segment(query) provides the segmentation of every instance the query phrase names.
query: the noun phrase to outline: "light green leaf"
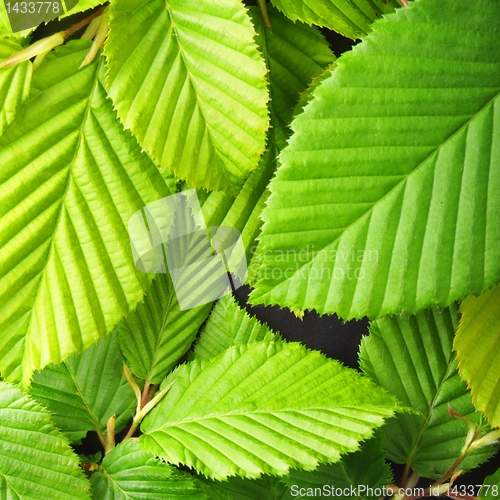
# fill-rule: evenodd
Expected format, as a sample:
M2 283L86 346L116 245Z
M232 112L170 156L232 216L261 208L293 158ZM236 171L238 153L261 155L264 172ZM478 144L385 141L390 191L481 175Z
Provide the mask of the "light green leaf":
M195 500L206 500L206 495L194 485L194 479L163 463L154 457L143 451L135 441L128 440L120 444L105 457L98 471L91 476L92 498L97 500L179 500L187 498Z
M265 132L268 126L265 66L253 40L255 33L244 7L238 0L208 1L176 0L166 3L160 0L150 0L137 7L135 0L118 0L110 6L110 33L105 51L109 62L108 82L110 95L126 128L132 130L143 147L165 168L173 170L178 178L187 180L191 186L236 192L250 172L255 169L265 148Z
M109 335L107 338L93 345L80 355L76 355L59 365L47 367L40 372L35 373L30 391L33 398L42 404L52 412L52 419L57 426L66 436L72 444L79 444L88 431L92 430L97 432L103 442L106 431L106 423L113 414L117 414L116 431L121 431L132 417L136 407L136 397L123 375L123 360L116 335Z
M457 364L452 348L453 338L459 317L455 306L443 310L436 308L423 311L414 316L401 315L383 318L372 323L370 327L370 337L363 337L360 354L360 367L376 383L398 397L401 402L420 413L416 414L401 414L387 422L383 429L388 459L398 463L405 463L421 476L436 479L445 473L459 456L467 435L467 427L463 420L450 416L449 407L460 415L469 417L477 423L482 421L480 412L475 412L469 391L458 375ZM460 469L466 471L487 460L494 452L490 446L475 451L460 464Z
M141 299L149 283L148 276L138 271L134 265L126 224L131 215L146 204L170 194L157 169L130 135L124 132L118 121L102 85L103 68L97 69L103 58L77 71L89 48L89 41L73 41L50 54L34 75L32 95L0 139L0 294L0 329L1 335L0 371L3 377L28 383L33 371L52 363L59 363L74 353L82 351L107 333Z
M385 14L393 12L394 8L401 5L397 0L280 0L270 0L276 7L294 21L299 20L308 24L314 24L327 27L348 37L355 39L365 35L370 29L371 23Z
M39 500L44 499L62 500L79 499L90 499L88 482L78 464L78 458L71 449L67 441L51 422L49 412L15 387L0 380L0 498L5 499Z
M29 93L31 78L32 66L30 60L10 68L0 69L0 136L5 128L13 119L19 107L26 99ZM0 38L0 61L23 49L20 45L14 41L7 38Z
M249 316L244 309L240 309L237 303L230 294L218 300L207 322L203 328L194 349L193 358L200 359L206 359L217 356L231 346L245 344L253 342L264 341L268 342L281 339L279 334L274 334L267 325L259 323L257 319Z
M106 3L105 0L79 0L73 8L69 8L67 12L59 17L60 20L71 15L88 10L103 4Z
M360 441L371 436L372 429L381 425L385 417L391 416L397 407L396 401L356 372L328 359L318 351L310 351L298 344L256 342L231 348L209 361L197 360L182 366L166 379L163 385L173 383L172 387L160 404L147 416L140 429L144 432L138 442L147 450L174 464L182 463L214 479L223 479L232 474L256 479L262 474L284 475L290 467L313 469L320 462L331 462L339 460L340 454L356 450Z
M479 497L482 500L494 500L498 499L500 492L500 468L495 473L491 475L486 478L483 484L483 488L481 489L481 493Z
M152 384L157 384L161 382L172 368L190 347L196 336L200 327L208 315L212 307L212 303L181 311L171 279L168 274L159 274L147 292L144 301L137 306L136 310L129 315L117 326L118 333L122 350L134 374Z
M312 497L309 492L321 491L323 496L335 497L340 500L350 500L354 498L358 500L375 500L385 496L383 487L392 483L392 475L391 470L384 458L384 452L381 439L377 436L363 443L361 449L356 452L343 456L341 461L335 464L327 465L320 465L316 470L308 472L296 470L292 470L289 475L281 480L290 487L287 498L305 499Z
M264 476L260 478L251 480L238 477L231 477L226 481L215 481L207 479L202 480L203 486L207 491L209 500L283 500L288 499L287 488L278 477L268 476Z
M492 426L499 427L500 423L500 285L497 285L479 297L470 296L463 301L460 307L462 317L455 337L454 346L457 356L460 375L470 388L474 405L486 415Z
M500 138L499 115L500 69L499 2L458 0L420 0L374 24L372 34L338 60L331 75L319 84L312 100L292 124L294 134L280 157L281 166L270 184L271 193L262 216L264 223L258 253L267 255L250 302L286 306L296 310L315 309L321 314L335 312L343 318L379 317L401 311L413 313L435 304L446 306L470 294L479 294L500 280L500 199L496 194L500 189Z

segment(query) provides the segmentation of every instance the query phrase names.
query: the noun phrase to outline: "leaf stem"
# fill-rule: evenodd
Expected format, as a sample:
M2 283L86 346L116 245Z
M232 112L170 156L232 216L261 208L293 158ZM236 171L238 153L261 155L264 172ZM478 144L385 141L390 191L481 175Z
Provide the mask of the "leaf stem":
M66 38L82 28L90 23L94 19L102 15L107 6L102 7L102 8L88 16L79 22L71 26L62 32L65 39Z

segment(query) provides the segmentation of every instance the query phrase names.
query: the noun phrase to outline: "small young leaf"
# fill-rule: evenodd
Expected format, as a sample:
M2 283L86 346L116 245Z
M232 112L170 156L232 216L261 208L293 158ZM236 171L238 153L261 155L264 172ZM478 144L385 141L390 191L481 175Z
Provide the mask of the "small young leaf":
M39 500L43 499L64 500L89 500L90 496L88 492L89 486L79 465L78 457L72 451L65 437L56 429L51 421L49 412L15 387L0 380L0 498L7 499Z
M92 430L103 436L106 430L106 423L113 414L118 415L115 427L117 432L121 431L132 417L136 406L136 402L134 394L122 373L124 360L119 348L117 336L113 334L91 346L80 355L75 355L59 365L47 367L40 372L35 373L30 391L33 398L49 409L53 414L52 419L57 426L67 437L72 444L79 444L88 431Z
M98 471L91 475L92 499L97 500L182 500L189 498L195 500L206 500L206 495L196 486L193 478L169 466L142 450L135 441L129 440L119 444L105 457Z
M249 316L244 309L240 309L232 296L228 295L218 300L207 322L203 328L199 338L195 345L193 359L207 359L218 355L231 346L245 344L260 341L267 341L280 340L280 334L275 334L264 324L259 323L259 321Z
M499 108L500 102L500 40L497 20L500 16L500 2L487 0L420 0L373 24L373 31L358 45L338 59L334 70L315 90L313 99L291 124L294 134L278 159L281 164L269 187L271 194L262 215L264 222L258 253L266 255L256 287L249 300L254 304L277 304L301 311L315 309L319 314L336 313L345 319L365 317L376 318L402 311L413 313L435 304L444 307L473 293L477 294L500 281L500 197L496 196L500 180L497 150L500 146Z
M266 131L269 123L267 110L268 92L266 87L265 66L254 42L255 33L244 7L238 0L207 1L177 0L168 1L152 0L138 6L135 0L117 0L110 6L110 34L105 50L109 63L108 88L119 115L126 128L131 130L145 149L165 168L173 170L178 178L187 180L194 187L237 192L250 172L255 169L265 148Z
M299 20L308 24L314 24L327 27L348 37L355 39L365 35L370 29L371 23L385 14L392 12L394 8L402 5L396 0L354 0L350 1L340 0L271 0L276 7L294 21Z
M461 303L460 310L462 317L455 337L454 346L457 353L460 375L470 388L474 405L486 415L492 426L500 427L500 287L500 283L479 297L470 296Z
M370 337L363 337L360 355L361 369L379 385L397 396L403 404L415 410L420 414L400 414L395 418L388 421L383 430L388 458L398 463L405 463L421 476L436 479L445 473L459 456L466 441L468 430L466 423L450 414L450 409L462 416L467 416L478 424L482 421L481 414L475 411L469 391L458 375L457 364L452 348L453 337L459 320L457 310L455 306L443 310L436 308L423 311L414 316L401 315L383 318L372 323L370 327ZM469 470L488 459L494 450L489 446L475 451L460 464L460 470Z
M341 500L351 500L355 498L359 500L377 500L384 495L383 487L392 483L392 475L391 470L384 457L384 453L381 437L377 433L377 436L363 443L360 450L343 456L341 461L335 464L327 465L320 465L316 470L308 472L296 470L292 470L289 475L281 479L289 488L289 498L305 499L312 497L306 493L318 488L328 496Z
M359 442L371 436L373 428L377 427L399 407L396 400L363 376L316 351L311 351L300 345L280 342L258 342L232 347L210 360L197 360L180 367L167 378L163 384L173 384L166 396L144 421L141 428L144 433L138 441L147 450L174 464L182 463L214 479L222 479L235 474L251 478L264 474L283 475L292 467L311 470L321 462L339 461L340 454L356 450Z

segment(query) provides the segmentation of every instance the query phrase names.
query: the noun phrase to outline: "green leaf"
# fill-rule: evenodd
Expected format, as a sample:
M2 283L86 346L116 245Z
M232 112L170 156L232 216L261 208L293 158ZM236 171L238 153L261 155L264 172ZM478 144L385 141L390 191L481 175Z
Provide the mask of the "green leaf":
M335 56L330 49L328 43L318 29L311 27L299 22L295 23L288 19L269 4L267 8L271 26L271 31L265 24L261 12L257 7L251 8L250 14L258 36L256 40L263 55L269 70L268 76L271 100L270 106L272 129L274 140L279 150L284 148L291 132L289 125L292 120L293 110L297 103L299 97L309 85L313 79L335 60Z
M383 318L372 323L370 327L370 337L363 337L360 354L360 367L376 383L398 397L403 404L416 410L419 414L400 414L395 418L388 421L383 430L388 458L397 463L405 463L421 476L436 479L445 473L459 456L467 435L467 426L461 419L453 418L448 411L449 407L462 416L467 416L477 423L481 422L481 413L475 412L469 391L458 375L457 364L452 348L453 337L459 320L457 310L454 306L443 310L436 308L423 311L414 316L401 315ZM488 459L494 451L490 446L475 451L459 465L461 470L469 470Z
M0 69L0 136L5 128L13 119L20 105L25 101L28 96L30 87L32 66L30 62L26 61L13 67ZM7 38L0 38L0 61L23 49L20 45L14 41Z
M496 194L500 188L498 108L500 104L500 44L499 29L500 3L487 0L421 0L373 24L373 33L338 60L331 75L319 84L310 103L292 124L294 134L280 157L281 166L270 184L271 193L262 216L264 223L258 253L267 255L250 302L286 306L295 310L316 309L320 314L337 312L342 318L375 318L401 311L413 313L435 304L445 306L468 295L481 293L500 280L500 199Z
M32 372L51 363L59 363L74 353L82 351L107 333L141 299L149 283L148 276L138 271L134 264L126 225L129 218L147 203L171 194L156 167L119 123L102 85L102 58L78 71L79 66L89 49L89 41L74 41L49 55L34 75L32 95L0 139L0 245L2 249L0 260L0 329L1 335L0 371L5 379L29 382Z
M270 0L274 5L287 16L294 21L299 20L305 23L327 27L353 39L361 37L369 31L372 23L383 15L394 11L400 4L397 0L308 0L304 1L298 0Z
M328 465L321 465L315 470L310 472L295 470L281 480L289 486L289 498L305 499L311 497L310 492L321 491L323 496L330 496L342 500L350 500L354 498L361 500L375 500L384 496L383 487L392 483L392 472L384 457L384 452L381 439L377 436L363 443L361 449L356 452L345 455L339 463Z
M230 477L226 482L214 481L207 479L202 480L204 489L207 491L209 500L283 500L288 499L287 488L277 477L269 476L264 476L260 478L251 480L238 477Z
M105 0L79 0L73 8L69 8L67 12L59 17L60 20L71 15L91 9L96 7L105 3Z
M200 359L207 359L217 356L231 346L245 344L253 342L264 341L268 342L281 339L280 335L274 334L267 325L259 323L257 319L249 316L244 309L240 309L237 303L230 294L218 300L207 322L203 328L194 349L193 358Z
M116 335L109 335L107 338L93 345L80 355L76 355L59 365L47 367L40 372L35 373L30 391L33 398L50 410L53 415L52 419L57 426L66 436L72 444L79 444L89 430L96 431L102 440L106 432L106 423L113 414L117 414L116 431L121 431L132 417L136 407L136 398L123 374L123 360Z
M58 500L83 499L90 499L88 482L78 464L78 458L71 449L67 441L51 422L49 412L15 387L0 380L0 498L7 499L39 500L43 498Z
M474 406L485 414L492 426L499 427L500 422L500 289L500 283L479 297L470 296L463 301L460 307L462 317L456 335L454 343L459 365L459 373L470 389Z
M163 463L154 457L143 451L135 441L128 440L120 444L105 456L99 470L91 476L92 496L93 500L179 500L187 498L195 500L206 500L206 495L196 487L192 478Z
M478 497L482 500L494 500L498 499L500 491L500 468L495 473L491 475L486 478L483 484L483 488L481 490L481 495Z
M152 384L157 384L161 382L172 368L190 347L196 336L201 325L205 320L212 307L212 303L181 311L169 274L159 274L147 292L144 301L137 306L136 310L126 317L118 326L118 333L122 350L134 374Z
M110 95L126 128L132 130L145 150L151 153L163 167L173 170L177 177L187 180L191 186L236 192L250 172L255 169L265 148L265 132L268 127L267 93L264 64L253 39L255 34L244 7L238 0L209 1L177 0L166 3L160 0L150 0L137 7L135 0L118 0L110 6L110 32L105 51L109 62L108 82Z
M340 454L357 449L359 441L371 437L372 429L381 425L385 417L391 416L397 407L396 401L356 372L328 359L317 351L310 351L298 344L256 342L231 348L209 361L197 360L182 366L166 379L163 385L173 383L172 387L160 404L147 416L140 429L144 432L138 442L147 450L174 464L182 463L214 479L223 479L232 474L256 479L262 474L284 475L291 467L313 469L320 462L331 462L339 460Z

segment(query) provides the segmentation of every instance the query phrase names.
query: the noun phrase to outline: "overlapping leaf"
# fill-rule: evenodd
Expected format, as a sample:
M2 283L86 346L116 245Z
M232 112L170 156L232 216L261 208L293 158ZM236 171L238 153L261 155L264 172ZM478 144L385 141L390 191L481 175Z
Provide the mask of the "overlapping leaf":
M172 169L179 178L187 180L191 186L236 192L250 172L255 169L265 148L265 133L268 126L265 66L253 39L255 34L243 4L236 0L212 1L177 0L166 3L159 0L150 0L138 6L134 0L117 0L110 7L110 33L106 47L109 64L108 81L110 95L123 122L138 138L142 146L156 158L163 168Z
M373 21L385 14L393 12L394 8L401 5L395 0L304 0L271 0L276 7L294 21L299 20L305 23L327 27L355 40L368 32Z
M30 87L32 66L29 60L12 68L0 69L0 136L5 128L13 119L17 110L21 104L28 96ZM14 53L19 51L23 48L14 41L7 38L0 38L0 61L10 56Z
M78 464L78 458L71 449L67 441L55 427L51 421L49 412L33 401L18 389L0 380L0 498L7 499L39 500L43 498L58 500L90 500L89 486Z
M497 285L479 297L470 296L462 302L460 309L462 316L455 338L454 347L457 352L460 374L471 390L472 397L475 407L480 410L486 415L493 426L500 426L500 285Z
M194 480L187 475L176 470L143 451L136 442L128 440L120 444L105 456L99 470L91 476L92 496L93 500L180 500L188 498L195 500L206 500L206 495L195 486Z
M268 476L264 476L260 478L251 480L235 477L231 477L226 481L221 481L203 480L202 486L207 492L209 500L284 500L289 498L286 485L278 477Z
M136 398L129 385L123 376L123 360L116 335L109 335L106 339L102 340L79 355L74 356L59 365L47 367L40 372L35 373L31 388L32 397L51 411L53 421L66 436L72 444L80 443L82 438L91 430L96 431L103 442L106 431L106 423L113 414L117 415L116 432L121 431L132 417L136 407Z
M77 351L82 351L103 336L141 299L148 284L148 276L135 269L126 226L130 216L144 205L169 194L165 183L155 166L118 122L99 78L100 59L78 71L79 66L89 49L89 41L77 41L59 49L38 68L33 79L33 94L0 138L0 303L0 373L8 379L29 381L33 371L51 363L58 363Z
M374 500L384 496L384 487L392 483L392 477L391 470L384 458L384 453L380 436L377 436L362 444L361 449L354 453L345 455L339 463L328 465L320 465L316 470L308 472L304 471L292 470L288 476L281 480L288 485L289 489L287 498L305 499L311 497L310 492L320 490L325 497L333 497L343 500L350 500L354 498L361 500Z
M204 322L212 307L211 303L183 311L180 308L170 276L166 274L159 274L147 292L144 301L123 321L118 325L118 332L123 352L127 359L134 374L152 384L160 383L176 363L189 348L194 340L202 323Z
M245 344L252 342L280 340L280 336L273 333L268 326L249 316L244 309L240 309L232 296L228 295L218 300L207 322L203 328L194 350L193 357L199 359L207 359L218 355L231 346Z
M368 316L374 318L403 310L411 314L434 303L443 307L472 293L478 294L500 280L500 198L495 194L500 184L499 154L500 140L499 114L500 70L499 3L482 0L472 3L466 0L422 0L375 23L373 32L359 45L339 59L330 77L323 80L315 91L315 97L291 125L295 133L279 159L282 165L270 185L271 195L263 213L264 225L258 252L266 255L260 279L251 298L252 303L277 304L300 310L315 309L320 313L337 313L344 318Z
M363 338L360 354L360 367L379 385L396 395L402 403L416 410L420 414L401 414L387 422L383 429L388 458L398 463L403 463L422 476L435 479L444 474L459 456L466 439L468 429L463 420L450 416L449 407L460 415L469 417L477 423L481 422L481 414L475 411L469 391L458 375L457 364L452 348L453 337L459 320L457 310L455 306L443 310L436 308L423 311L414 316L402 315L380 319L371 324L369 337ZM475 451L459 465L465 471L474 467L490 457L494 450L489 446Z
M498 498L500 493L500 469L495 472L495 473L491 475L486 478L483 484L483 488L481 489L481 493L479 497L482 500L494 500Z
M182 463L214 479L222 479L235 474L252 478L265 474L284 475L290 467L312 469L322 462L336 462L342 453L357 449L359 441L371 437L372 429L381 425L384 418L392 415L398 404L382 390L371 384L368 379L315 351L310 351L299 344L288 344L281 342L258 342L231 348L209 361L197 360L182 366L167 378L163 384L174 384L161 403L146 418L141 427L143 433L138 442L147 450L174 464Z

